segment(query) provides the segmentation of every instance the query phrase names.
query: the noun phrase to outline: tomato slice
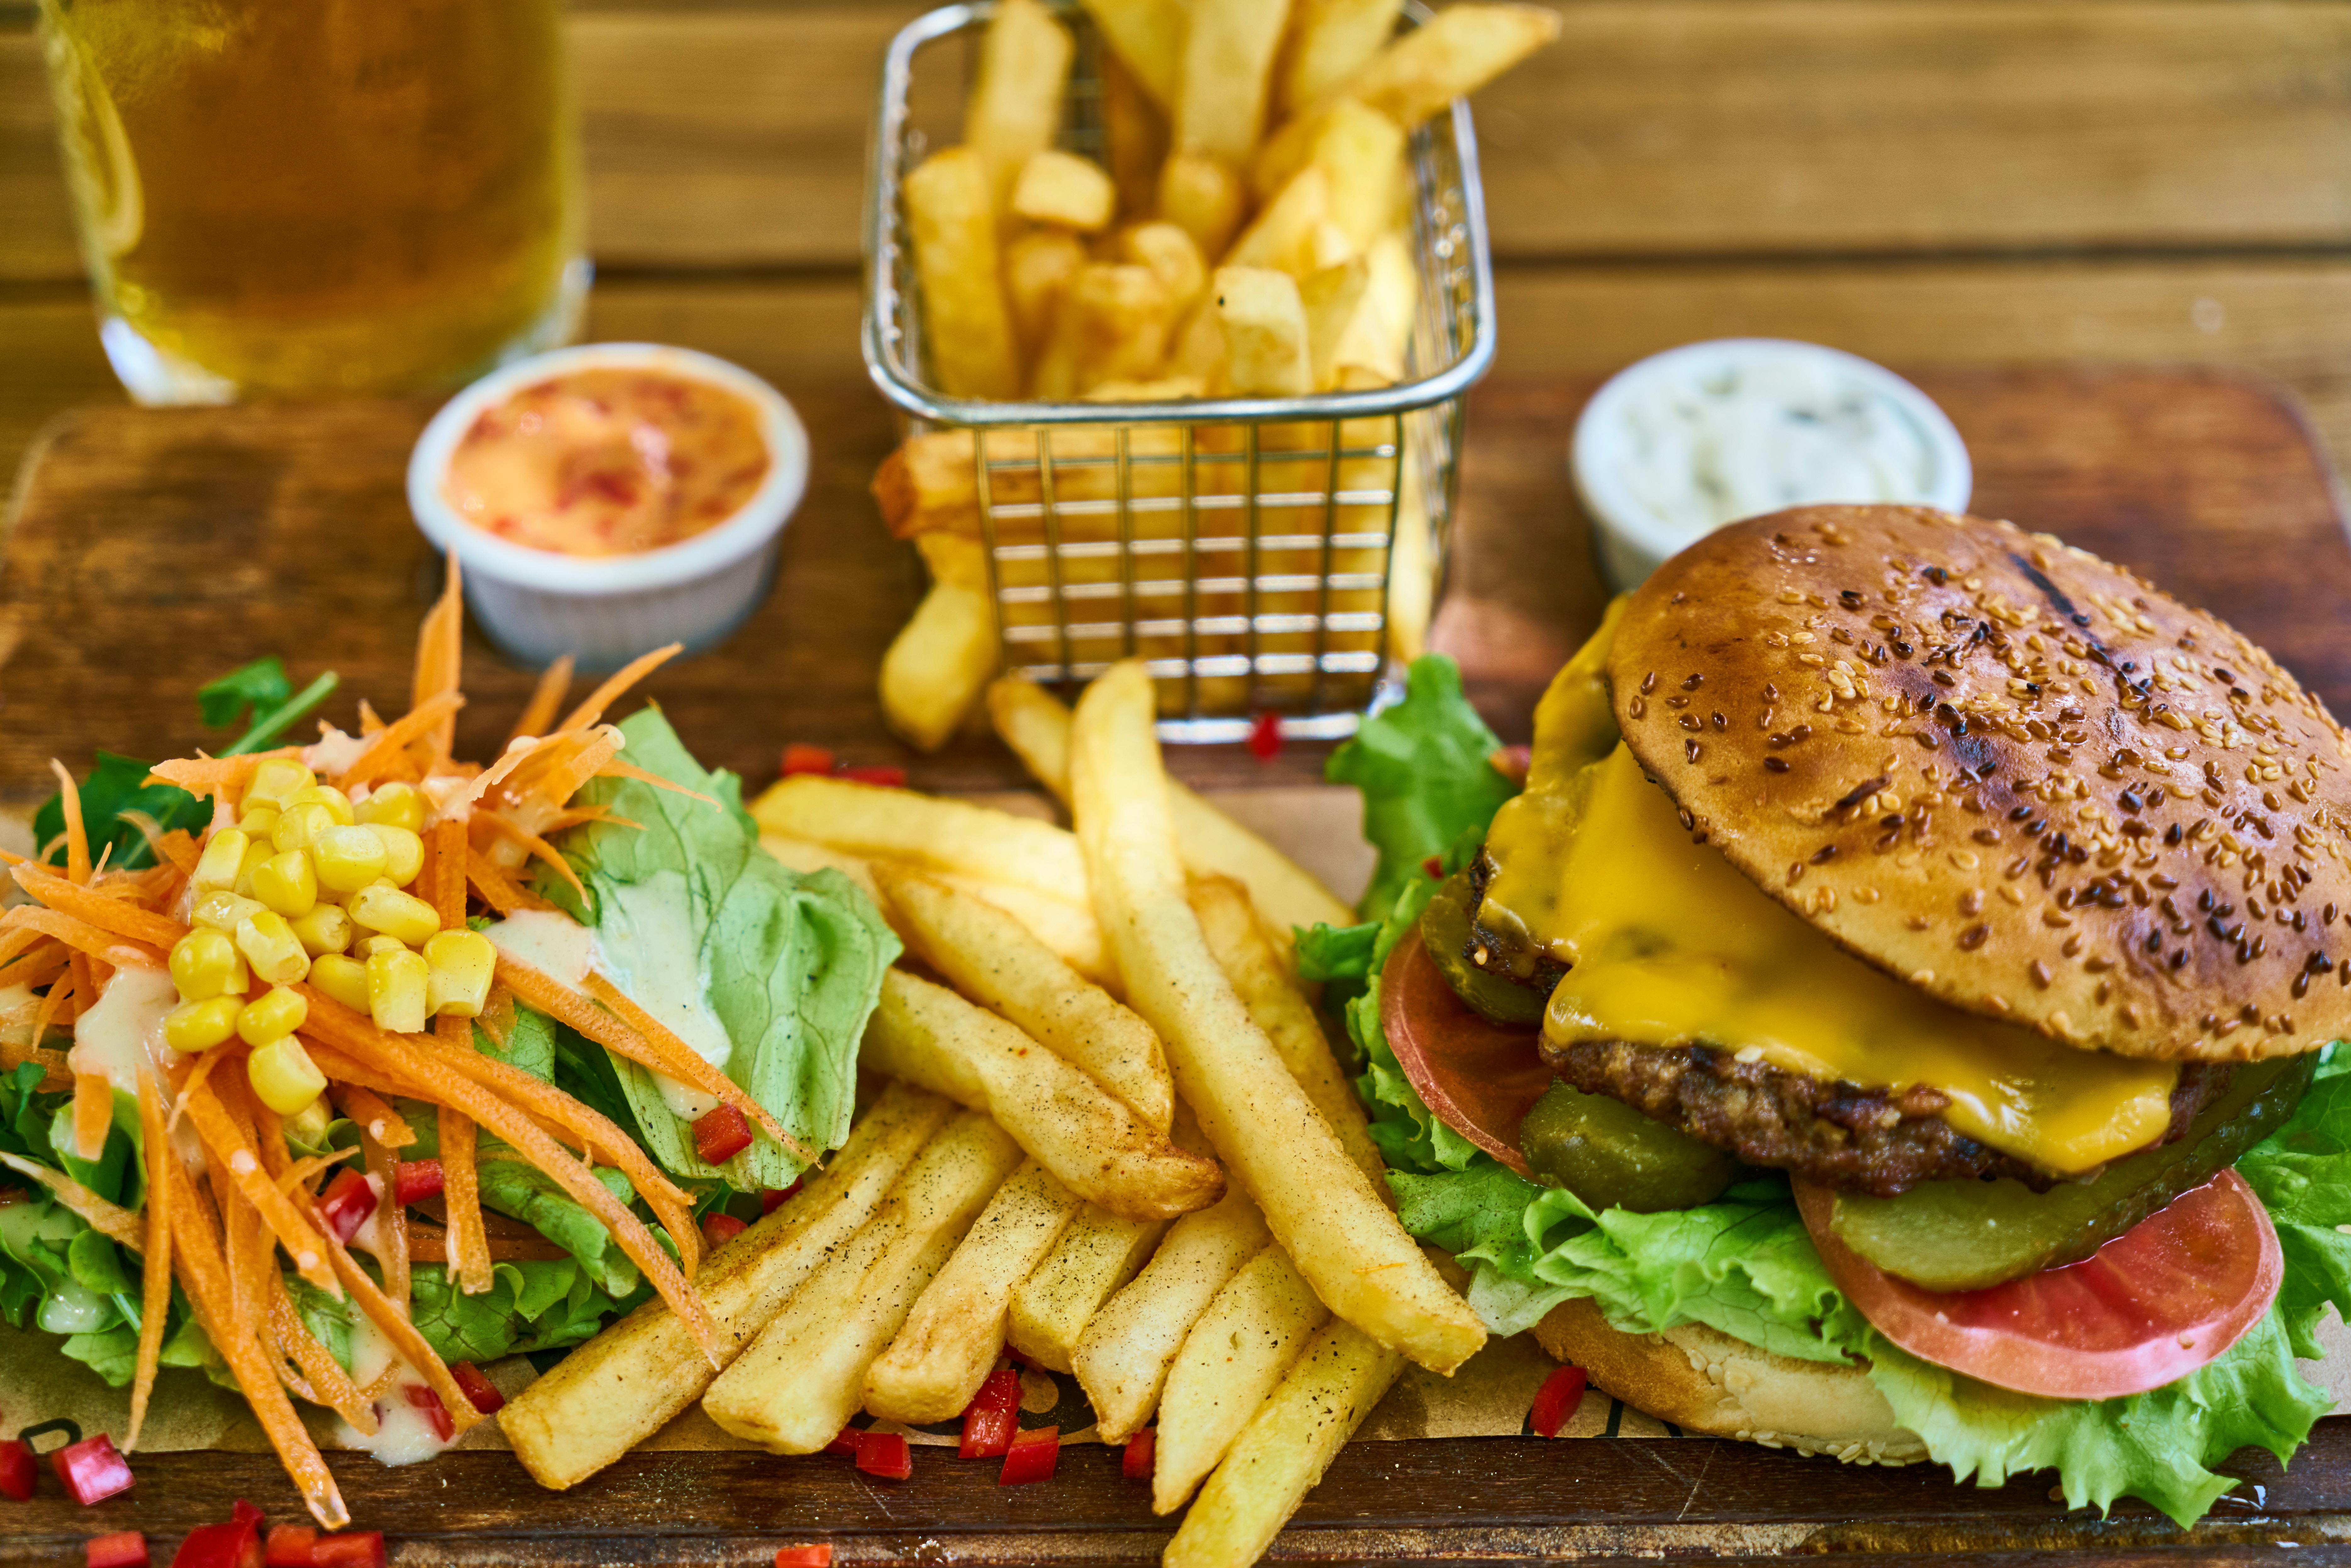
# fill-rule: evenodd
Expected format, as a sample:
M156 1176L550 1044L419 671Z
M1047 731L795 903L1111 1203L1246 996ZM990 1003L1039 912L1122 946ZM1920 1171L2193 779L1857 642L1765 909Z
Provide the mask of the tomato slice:
M2230 1169L2179 1197L2086 1260L1980 1291L1938 1294L1886 1273L1846 1249L1829 1228L1834 1197L1826 1188L1798 1183L1799 1207L1832 1281L1886 1339L1925 1359L1998 1386L2055 1398L2103 1400L2163 1386L2217 1358L2267 1312L2283 1279L2280 1244L2265 1208L2244 1180Z
M1528 1111L1550 1086L1554 1076L1539 1053L1537 1031L1497 1026L1464 1003L1446 980L1416 930L1398 942L1383 969L1381 982L1382 1027L1403 1071L1432 1113L1458 1134L1523 1176L1531 1173L1518 1145L1519 1129Z

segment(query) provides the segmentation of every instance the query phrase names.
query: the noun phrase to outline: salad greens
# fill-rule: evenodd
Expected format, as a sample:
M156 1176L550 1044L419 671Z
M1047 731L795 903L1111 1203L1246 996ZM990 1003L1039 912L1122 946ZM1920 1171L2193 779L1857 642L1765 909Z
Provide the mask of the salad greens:
M1866 1364L1870 1379L1936 1459L1989 1487L2030 1469L2054 1469L2069 1506L2139 1496L2185 1525L2236 1483L2213 1469L2248 1444L2288 1458L2330 1403L2300 1378L2294 1362L2318 1354L2314 1330L2329 1307L2351 1315L2351 1050L2332 1046L2294 1119L2241 1159L2237 1169L2268 1207L2283 1247L2285 1279L2271 1312L2224 1354L2190 1375L2148 1394L2105 1401L2056 1401L1999 1389L1910 1356L1878 1335L1828 1280L1781 1175L1759 1176L1699 1208L1655 1214L1593 1212L1569 1193L1524 1179L1435 1120L1405 1077L1379 1024L1379 969L1396 942L1407 938L1437 883L1422 867L1439 844L1446 873L1463 863L1499 802L1489 780L1490 738L1440 658L1416 663L1407 700L1366 724L1370 753L1342 747L1329 771L1364 789L1367 830L1381 851L1382 876L1357 927L1316 927L1299 945L1301 970L1331 980L1364 1069L1358 1082L1407 1230L1454 1253L1474 1271L1469 1301L1498 1333L1524 1329L1565 1299L1590 1298L1616 1328L1645 1333L1700 1322L1752 1345L1802 1360Z

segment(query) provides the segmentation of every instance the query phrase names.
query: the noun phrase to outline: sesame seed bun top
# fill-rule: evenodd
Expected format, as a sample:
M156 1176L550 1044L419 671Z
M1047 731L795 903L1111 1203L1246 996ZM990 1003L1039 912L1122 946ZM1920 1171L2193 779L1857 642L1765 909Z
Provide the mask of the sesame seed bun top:
M2351 744L2326 709L2244 636L2095 556L2011 525L1898 506L1797 507L1726 528L1664 564L1628 604L1609 663L1613 703L1631 750L1714 845L1757 883L1860 956L1956 1007L2012 1021L2075 1045L2162 1060L2236 1060L2310 1051L2351 1030Z

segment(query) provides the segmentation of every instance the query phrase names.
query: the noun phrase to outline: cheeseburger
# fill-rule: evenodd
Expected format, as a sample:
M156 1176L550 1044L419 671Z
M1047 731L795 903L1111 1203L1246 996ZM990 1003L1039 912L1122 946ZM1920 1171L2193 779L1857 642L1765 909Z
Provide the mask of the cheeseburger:
M2328 1403L2294 1372L2351 1272L2351 1094L2327 1048L2351 1027L2351 746L2324 706L2246 638L2105 561L2009 524L1895 507L1813 507L1753 519L1710 535L1618 603L1541 700L1522 790L1468 773L1474 721L1447 670L1426 671L1332 771L1365 781L1375 825L1414 821L1404 794L1453 841L1394 842L1353 969L1326 932L1323 968L1365 981L1348 1015L1405 1224L1473 1268L1472 1301L1499 1331L1525 1327L1612 1394L1683 1427L1883 1463L1932 1458L1992 1485L2014 1471L2054 1466L2071 1503L2137 1494L2187 1521L2233 1483L2210 1469L2247 1442L2288 1454Z

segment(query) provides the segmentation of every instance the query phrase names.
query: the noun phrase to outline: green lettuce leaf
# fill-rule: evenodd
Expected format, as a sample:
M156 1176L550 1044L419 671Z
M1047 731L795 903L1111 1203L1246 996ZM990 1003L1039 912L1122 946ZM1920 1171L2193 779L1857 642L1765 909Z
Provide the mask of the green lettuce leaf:
M592 1336L605 1321L651 1295L650 1286L641 1286L616 1295L601 1288L582 1266L569 1260L548 1261L502 1261L493 1265L493 1289L472 1296L455 1290L443 1265L422 1265L412 1273L412 1314L415 1324L444 1361L485 1362L509 1354L569 1347Z
M632 779L597 779L580 791L579 804L603 807L625 821L591 822L565 834L559 846L588 890L583 902L562 878L542 878L541 891L598 930L605 952L633 974L666 975L713 1014L732 1049L722 1068L806 1145L836 1147L848 1134L859 1041L899 944L861 890L837 872L796 874L762 852L735 776L705 771L688 754L659 711L649 707L621 725L631 764L720 802L716 805ZM804 1167L764 1134L722 1166L711 1166L696 1153L691 1123L671 1112L651 1071L613 1057L610 1063L647 1149L664 1168L689 1179L721 1179L740 1192L789 1186Z
M1332 753L1325 774L1333 782L1353 784L1363 792L1365 838L1378 852L1377 869L1358 909L1368 919L1376 919L1393 908L1399 892L1422 873L1426 859L1444 853L1467 832L1480 833L1515 788L1489 761L1501 744L1463 695L1459 668L1448 657L1432 654L1413 661L1404 701L1365 720L1355 737Z

